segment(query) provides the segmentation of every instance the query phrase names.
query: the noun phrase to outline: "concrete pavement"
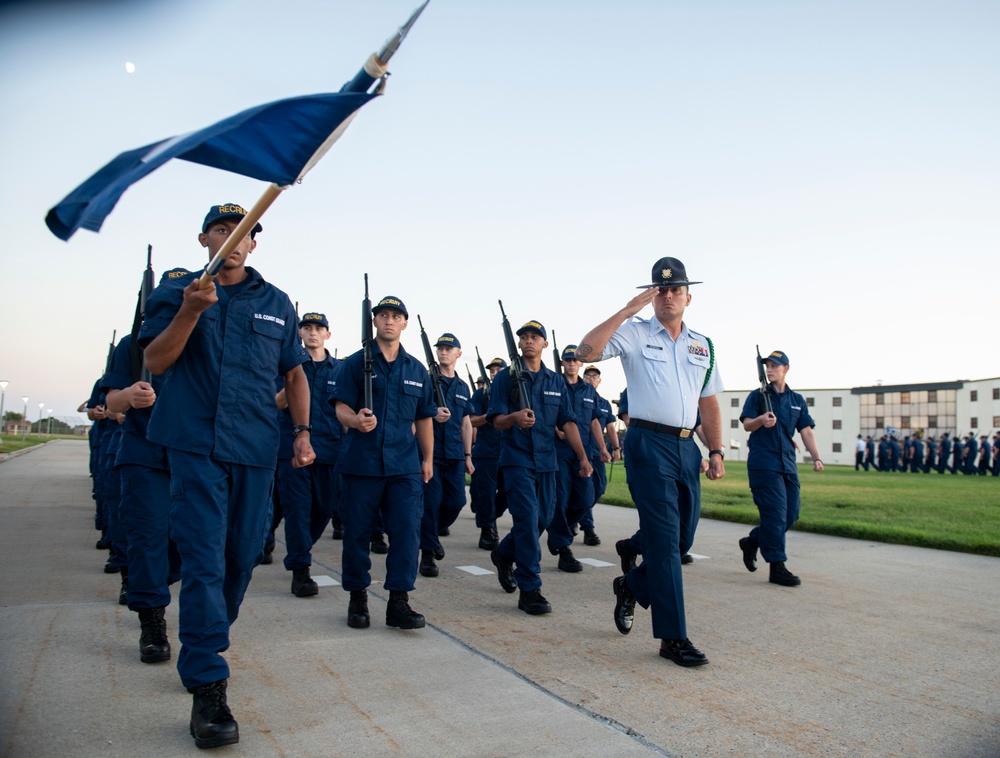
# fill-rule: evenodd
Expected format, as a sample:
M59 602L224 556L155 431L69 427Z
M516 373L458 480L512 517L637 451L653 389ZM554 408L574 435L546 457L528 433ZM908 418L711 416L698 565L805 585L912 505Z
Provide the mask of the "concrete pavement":
M804 581L797 589L769 585L765 566L753 575L745 571L735 542L747 530L740 525L704 520L699 527L693 564L685 567L689 635L712 663L685 670L658 657L647 613L638 608L633 633L622 637L613 626L611 581L619 572L613 541L634 532L638 520L633 510L598 505L596 516L601 547L573 546L578 558L593 560L579 575L558 572L555 557L543 556L543 589L555 612L529 618L499 586L468 509L446 538L440 578L419 578L410 603L429 620L427 629L405 633L383 626L386 592L377 584L371 589L372 628L360 631L346 627L347 594L338 585L324 586L315 598L296 598L289 593L290 573L284 570L281 531L273 565L258 567L232 635L230 703L240 724L241 743L214 753L235 756L433 755L464 756L1000 756L1000 698L996 672L1000 654L1000 559L794 533L789 538L789 565ZM0 558L0 756L171 756L197 753L186 727L191 704L171 662L149 666L138 661L138 623L134 614L116 603L119 577L101 573L106 553L96 551L85 442L59 441L0 464L0 504L5 548ZM339 543L326 537L315 548L313 575L339 580ZM170 605L167 618L176 659L177 604ZM373 576L383 576L384 560L374 555Z

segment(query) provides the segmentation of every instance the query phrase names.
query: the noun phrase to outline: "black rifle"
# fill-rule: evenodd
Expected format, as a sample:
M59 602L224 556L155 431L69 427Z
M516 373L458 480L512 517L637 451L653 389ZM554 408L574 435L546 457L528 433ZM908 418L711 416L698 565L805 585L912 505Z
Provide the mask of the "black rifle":
M554 369L555 373L562 375L561 357L560 352L557 346L556 335L554 328L552 334L553 353L554 363Z
M512 381L512 398L518 410L526 409L531 410L530 395L528 390L526 373L520 357L511 327L503 308L502 301L498 301L503 319L502 326L510 360L510 370Z
M469 380L469 384L470 394L475 391L476 387L475 382L472 375L471 370L466 363L467 372Z
M485 398L488 402L491 385L491 380L482 361L477 345L476 350L477 360L481 378L483 382L483 388Z
M104 373L106 374L110 371L112 363L112 359L114 350L116 343L116 330L113 330L113 334L111 342L109 344L109 348L106 362L105 371Z
M142 349L138 343L139 334L142 322L144 320L146 303L154 287L154 274L151 263L152 245L147 246L147 265L142 277L141 285L138 297L131 332L131 340L129 348L131 368L131 374L134 380L150 383L152 378L150 372L145 368Z
M421 332L421 339L427 364L427 368L430 378L435 401L438 407L447 407L441 378L441 374L439 366L435 359L427 334L423 326L420 315L418 313L418 322Z
M299 319L299 302L295 300L294 307L297 322Z
M757 363L758 375L760 383L760 387L759 391L762 396L766 413L773 413L770 398L771 386L767 379L764 365L765 361L761 356L758 344L757 349Z
M365 290L362 306L362 336L363 358L364 392L364 407L372 411L373 400L372 391L372 386L374 374L372 353L374 340L372 322L373 316L371 311L372 307L369 296L368 281L368 276L366 272L364 276Z

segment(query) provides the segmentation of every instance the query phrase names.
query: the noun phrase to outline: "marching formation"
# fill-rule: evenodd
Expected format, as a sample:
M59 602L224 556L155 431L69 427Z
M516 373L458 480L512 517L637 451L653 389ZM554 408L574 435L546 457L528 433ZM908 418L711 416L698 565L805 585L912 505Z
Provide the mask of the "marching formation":
M987 435L982 435L977 439L973 432L969 432L964 438L957 434L953 437L946 431L940 437L928 436L924 438L921 434L905 435L902 445L893 435L883 435L877 445L870 435L863 438L859 434L856 443L855 470L890 472L928 473L935 471L940 474L947 472L952 474L1000 476L1000 432L995 432L991 438Z
M319 594L310 572L313 547L332 522L334 539L342 539L341 584L349 595L345 623L356 630L371 626L368 598L373 554L385 554L386 626L408 631L425 627L425 617L410 604L418 575L433 580L446 553L442 541L466 504L466 474L482 550L488 551L500 585L529 616L550 613L553 607L542 593L543 544L564 573L583 570L571 547L580 531L584 545L600 545L592 510L607 486L604 463L625 458L629 489L639 511L640 530L616 544L624 574L614 581L614 622L623 635L631 631L636 603L650 610L661 656L687 667L709 662L687 637L681 564L689 561L700 511L700 473L714 480L725 475L717 394L724 389L712 341L683 322L692 284L681 261L663 257L637 296L580 341L555 350L555 372L542 363L549 331L535 319L513 330L500 304L508 356L484 363L476 348L479 378L467 384L455 370L463 351L459 335L446 331L432 344L418 315L425 362L408 353L400 342L412 314L400 296L387 296L363 302L362 349L340 361L330 355L330 321L322 311L303 312L247 263L263 227L257 222L244 239L231 240L247 211L234 203L211 207L197 237L212 260L225 243L233 250L212 278L179 267L165 272L154 290L149 264L131 333L116 344L86 406L93 423L91 459L99 548L110 551L105 571L122 574L119 601L139 615L139 659L147 664L170 660L173 653L164 615L173 582L180 581L177 669L193 698L189 729L198 748L238 743L239 729L227 701L229 635L256 565L271 563L276 531L283 520L291 592L299 598ZM763 522L747 539L784 572L784 532L797 518L797 483L780 469L764 478L772 491L778 480L796 496L772 503L754 487ZM767 359L776 411L758 414L749 397L744 421L756 437L780 428L776 451L796 428L814 448L809 414L787 416L784 403L799 396L784 392L781 352ZM619 407L629 429L628 446L620 444L610 403L598 394L602 371L592 363L621 356L632 400ZM513 525L500 535L496 520L508 511ZM706 462L694 440L696 433L711 451ZM650 304L654 318L637 317Z

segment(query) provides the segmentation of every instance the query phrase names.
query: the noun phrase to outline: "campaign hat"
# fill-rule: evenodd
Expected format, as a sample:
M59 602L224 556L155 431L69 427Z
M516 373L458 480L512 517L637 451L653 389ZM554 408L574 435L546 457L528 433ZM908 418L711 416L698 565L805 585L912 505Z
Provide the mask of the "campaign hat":
M658 260L651 269L651 283L637 286L641 289L652 287L673 287L686 286L703 283L699 281L689 281L684 264L678 259L671 257L665 257Z

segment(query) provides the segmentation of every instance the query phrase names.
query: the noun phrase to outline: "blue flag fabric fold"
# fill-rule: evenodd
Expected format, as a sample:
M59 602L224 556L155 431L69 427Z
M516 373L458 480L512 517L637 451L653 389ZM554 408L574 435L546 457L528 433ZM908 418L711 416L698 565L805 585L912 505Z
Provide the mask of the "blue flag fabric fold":
M283 186L289 185L299 179L310 160L336 129L361 107L378 95L361 92L339 92L289 98L254 107L198 131L164 140L122 153L85 181L48 212L45 223L55 236L66 241L81 227L97 233L126 190L132 185L173 158L177 158Z

